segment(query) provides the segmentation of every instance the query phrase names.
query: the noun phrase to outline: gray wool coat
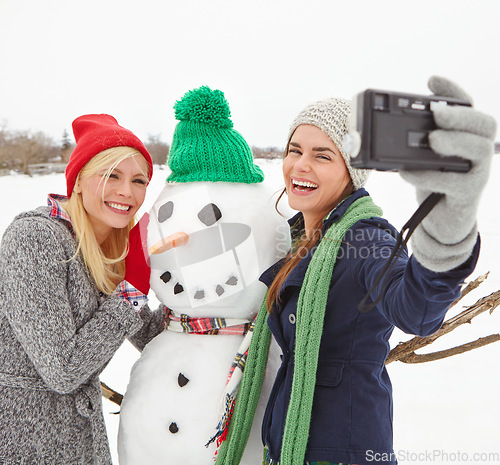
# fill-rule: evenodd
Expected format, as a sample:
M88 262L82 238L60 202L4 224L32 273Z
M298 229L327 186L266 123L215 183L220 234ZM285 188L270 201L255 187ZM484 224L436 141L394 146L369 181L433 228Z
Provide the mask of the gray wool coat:
M79 464L110 464L111 460L102 409L99 375L127 336L140 349L163 329L164 311L160 308L154 313L144 306L139 315L132 305L118 297L105 297L101 295L80 259L69 260L75 255L76 244L67 221L49 216L50 207L41 207L35 210L18 215L6 230L0 244L0 464Z

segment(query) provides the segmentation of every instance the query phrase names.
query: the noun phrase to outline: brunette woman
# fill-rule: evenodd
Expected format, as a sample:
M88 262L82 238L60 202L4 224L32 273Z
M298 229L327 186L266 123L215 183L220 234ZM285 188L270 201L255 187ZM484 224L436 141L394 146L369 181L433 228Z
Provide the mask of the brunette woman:
M351 167L349 154L342 149L343 136L347 133L351 106L349 101L335 98L314 103L303 110L292 124L283 162L285 189L290 206L299 212L290 222L293 245L287 257L265 272L261 279L270 289L257 318L243 378L230 426L228 438L219 451L217 464L237 464L244 446L265 364L270 330L282 349L282 364L278 372L263 421L264 464L298 465L309 464L394 464L392 413L392 390L385 363L389 350L389 338L395 326L408 333L426 336L438 330L450 305L458 297L463 280L473 271L479 255L479 237L476 225L476 214L479 197L488 177L496 126L494 119L469 107L442 106L433 112L438 129L429 136L432 149L443 156L458 155L471 161L472 168L466 173L428 172L405 172L402 176L415 186L420 203L431 192L444 193L444 197L416 230L412 239L413 255L404 252L373 290L367 302L375 305L371 311L361 312L358 307L381 273L396 244L397 230L386 220L364 187L368 173ZM443 78L430 78L429 87L437 95L466 99L470 98L453 83Z

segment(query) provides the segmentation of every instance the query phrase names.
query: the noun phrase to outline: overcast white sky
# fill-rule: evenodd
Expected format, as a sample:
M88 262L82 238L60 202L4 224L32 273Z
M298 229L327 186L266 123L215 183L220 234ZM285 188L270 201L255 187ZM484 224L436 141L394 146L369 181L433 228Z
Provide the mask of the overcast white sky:
M426 83L430 74L441 74L456 80L474 97L476 107L500 119L499 83L500 79L500 2L496 0L422 0L418 2L399 0L175 0L0 0L0 122L13 130L42 130L59 141L65 128L71 133L71 120L84 113L109 113L143 139L153 133L170 143L175 123L173 104L189 90L204 84L224 91L230 105L235 126L253 146L284 145L289 123L307 103L330 96L350 97L369 87L428 94Z

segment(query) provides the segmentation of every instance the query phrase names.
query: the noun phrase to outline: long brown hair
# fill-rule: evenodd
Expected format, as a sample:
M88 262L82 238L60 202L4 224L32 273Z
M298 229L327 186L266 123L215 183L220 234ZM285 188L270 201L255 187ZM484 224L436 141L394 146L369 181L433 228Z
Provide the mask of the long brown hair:
M307 237L305 230L298 243L292 247L284 259L284 263L278 272L268 290L266 298L266 307L270 313L273 307L278 301L279 292L284 282L288 276L303 258L307 256L321 239L322 235L322 228L323 218L316 219L312 227L312 233ZM281 214L278 209L278 204L286 191L285 187L277 199L275 209ZM288 142L283 155L283 160L288 154L291 137ZM348 193L341 200L349 195L353 190L352 180L349 185L350 187L350 192L346 190Z

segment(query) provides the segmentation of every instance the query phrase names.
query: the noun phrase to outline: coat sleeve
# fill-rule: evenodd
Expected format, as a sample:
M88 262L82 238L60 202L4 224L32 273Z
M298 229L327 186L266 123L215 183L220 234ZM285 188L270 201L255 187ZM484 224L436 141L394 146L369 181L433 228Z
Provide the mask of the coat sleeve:
M375 289L369 301L374 301L382 294L382 299L374 311L378 311L391 323L406 333L422 336L430 335L439 329L450 306L460 295L461 286L474 269L478 258L480 245L479 236L476 245L469 259L462 265L450 271L438 273L425 268L413 256L409 257L406 249L388 274L386 283L381 282ZM351 269L353 276L365 293L370 289L380 274L396 244L395 236L385 229L364 224L356 232L357 238L354 242L356 250L355 259L351 261Z
M129 337L130 342L139 350L142 351L147 344L155 337L163 331L165 325L166 313L166 308L162 303L156 311L152 311L147 304L143 306L140 312L140 316L143 323L142 328L136 333Z
M47 386L60 393L68 393L76 389L104 367L128 335L137 332L143 323L130 304L116 297L105 299L92 317L80 328L76 327L73 315L80 311L68 298L68 286L79 286L68 272L68 254L61 242L60 226L45 218L25 218L13 222L6 231L2 240L0 254L1 309L8 320L17 339ZM82 295L80 300L84 306L89 297Z
M129 302L137 310L140 315L143 325L140 331L129 337L130 342L139 350L142 351L146 345L164 329L166 319L167 309L165 305L161 304L156 311L152 311L147 303L148 297L126 280L122 280L113 294Z

